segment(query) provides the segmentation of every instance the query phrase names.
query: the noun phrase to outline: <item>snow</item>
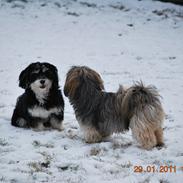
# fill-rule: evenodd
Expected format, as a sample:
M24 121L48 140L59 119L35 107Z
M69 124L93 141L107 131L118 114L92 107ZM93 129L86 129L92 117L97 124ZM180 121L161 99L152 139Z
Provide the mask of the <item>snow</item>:
M107 183L141 183L156 183L182 182L183 178L183 142L183 126L182 122L183 112L183 35L183 7L171 4L148 0L89 0L44 0L36 1L30 0L26 1L22 0L11 1L0 0L0 7L0 125L0 182L11 183L65 182L72 183ZM166 114L166 118L164 122L164 129L165 147L161 149L155 148L149 151L139 148L132 138L130 131L124 134L115 134L109 139L102 143L90 144L85 143L72 109L67 98L64 98L66 103L65 110L64 131L60 132L55 130L49 131L37 132L30 130L16 128L10 125L10 120L17 98L23 91L18 85L18 77L21 71L30 63L37 61L45 61L56 65L59 71L60 85L63 90L65 75L72 65L86 65L98 71L102 77L107 91L116 91L120 83L129 86L135 81L142 80L146 84L152 84L156 86L162 96L162 101ZM176 173L147 173L134 173L134 166L154 166L159 169L161 165L176 166Z

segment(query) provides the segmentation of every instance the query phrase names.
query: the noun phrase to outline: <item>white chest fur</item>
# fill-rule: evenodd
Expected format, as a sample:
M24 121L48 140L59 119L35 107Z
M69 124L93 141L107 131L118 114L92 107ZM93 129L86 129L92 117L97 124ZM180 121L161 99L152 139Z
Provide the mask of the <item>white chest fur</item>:
M60 113L61 111L62 113L62 108L55 107L53 108L48 109L48 110L42 107L38 106L34 106L33 108L29 108L28 111L31 116L41 118L47 118L52 114L56 114L56 115Z

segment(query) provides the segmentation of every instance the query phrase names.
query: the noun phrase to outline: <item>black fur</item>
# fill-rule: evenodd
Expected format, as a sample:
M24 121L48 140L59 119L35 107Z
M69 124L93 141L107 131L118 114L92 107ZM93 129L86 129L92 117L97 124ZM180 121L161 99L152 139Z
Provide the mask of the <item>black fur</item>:
M164 112L159 99L159 95L155 87L151 86L144 87L142 83L137 83L129 88L125 90L121 85L117 93L105 92L104 89L103 82L99 74L93 70L85 66L73 66L67 74L64 89L64 93L69 99L75 111L76 117L80 125L84 132L85 141L90 143L97 142L101 141L103 137L105 137L117 132L118 133L122 132L131 128L133 135L136 139L144 148L149 149L163 142L163 137L162 129L161 125L164 118Z
M99 87L99 85L98 81L93 79L89 77L83 73L79 76L78 76L77 80L79 83L78 87L76 88L74 96L68 96L71 104L73 105L77 119L82 122L84 126L94 126L103 136L107 136L114 132L120 132L126 130L128 130L129 126L129 122L127 119L126 121L120 116L124 116L123 111L119 110L117 104L121 105L122 103L122 98L120 102L118 101L118 97L122 97L125 93L121 91L116 93L111 93L103 91L104 87L103 88ZM89 70L90 68L84 66L82 67L78 67L79 68ZM64 87L64 89L64 93L67 97L68 93ZM74 66L69 72L77 68L77 66Z
M64 102L61 91L59 88L58 81L58 76L56 67L51 64L47 63L43 63L37 62L29 65L26 69L22 71L19 77L19 86L25 89L25 92L17 99L17 103L12 116L11 122L12 126L29 128L29 127L33 128L37 128L39 125L39 123L42 123L45 128L52 127L53 127L50 121L50 120L54 120L53 119L57 121L58 125L61 124L64 118ZM48 79L53 82L52 83L51 87L49 90L48 94L43 100L43 102L40 102L37 97L35 92L31 89L30 85L35 81L38 79ZM40 108L41 110L48 111L53 108L55 108L62 109L55 113L54 112L49 114L49 116L45 117L38 117L32 116L28 109L31 109L35 107L35 106ZM23 120L24 122L22 125L19 120Z

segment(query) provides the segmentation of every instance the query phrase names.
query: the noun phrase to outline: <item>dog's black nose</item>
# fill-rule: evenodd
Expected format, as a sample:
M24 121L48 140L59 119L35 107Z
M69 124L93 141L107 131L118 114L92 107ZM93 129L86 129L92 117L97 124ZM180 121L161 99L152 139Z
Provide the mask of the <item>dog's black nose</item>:
M45 80L40 80L40 83L43 84L45 83Z

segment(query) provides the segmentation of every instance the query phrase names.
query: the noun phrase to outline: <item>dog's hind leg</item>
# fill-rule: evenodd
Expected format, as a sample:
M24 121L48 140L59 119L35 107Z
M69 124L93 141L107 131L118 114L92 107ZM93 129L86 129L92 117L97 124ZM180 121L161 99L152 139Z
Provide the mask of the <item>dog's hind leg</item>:
M156 146L157 144L157 140L155 135L154 130L151 126L147 125L148 124L143 122L145 121L139 118L141 117L134 115L136 116L133 116L130 122L130 127L132 131L132 134L135 140L145 149L149 150Z
M132 130L133 136L141 146L145 149L149 150L156 146L157 142L156 137L154 133L151 129L145 129L142 131L135 130L135 132L133 131Z
M163 146L164 145L163 134L163 129L162 128L158 128L155 132L155 134L157 142L157 146Z

